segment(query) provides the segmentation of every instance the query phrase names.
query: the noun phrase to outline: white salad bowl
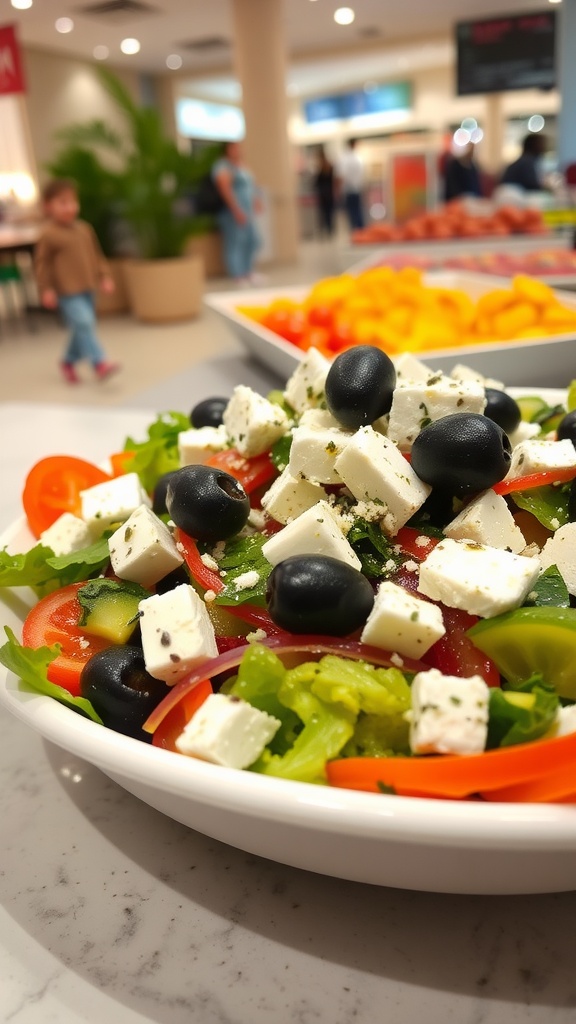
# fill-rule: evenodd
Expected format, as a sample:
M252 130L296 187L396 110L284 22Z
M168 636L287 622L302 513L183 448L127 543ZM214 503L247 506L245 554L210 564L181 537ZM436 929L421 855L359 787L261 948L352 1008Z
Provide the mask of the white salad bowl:
M93 764L129 792L166 815L202 833L245 851L310 871L377 885L437 892L476 894L541 893L576 889L576 805L506 804L419 799L357 792L287 781L217 766L150 746L99 726L52 699L26 690L17 678L0 666L0 701L5 708L50 741ZM31 594L10 592L1 597L2 620L18 634ZM0 538L0 545L24 551L33 541L23 519ZM539 392L551 403L563 399L562 391Z

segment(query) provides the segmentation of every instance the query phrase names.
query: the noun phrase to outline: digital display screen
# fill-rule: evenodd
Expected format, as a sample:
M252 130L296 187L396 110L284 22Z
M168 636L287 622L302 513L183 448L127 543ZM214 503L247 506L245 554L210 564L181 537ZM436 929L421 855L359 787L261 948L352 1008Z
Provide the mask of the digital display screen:
M556 12L544 11L457 23L456 28L457 64L457 95L506 91L530 88L552 89L556 83L555 43L557 19Z

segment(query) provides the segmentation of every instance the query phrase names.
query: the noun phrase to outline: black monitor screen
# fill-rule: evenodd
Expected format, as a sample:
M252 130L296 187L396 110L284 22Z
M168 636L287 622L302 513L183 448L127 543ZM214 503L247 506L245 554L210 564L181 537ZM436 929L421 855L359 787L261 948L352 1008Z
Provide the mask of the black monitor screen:
M460 22L456 26L457 60L457 95L463 95L531 88L551 89L556 83L555 52L556 12L546 11L519 15L503 16L471 22Z

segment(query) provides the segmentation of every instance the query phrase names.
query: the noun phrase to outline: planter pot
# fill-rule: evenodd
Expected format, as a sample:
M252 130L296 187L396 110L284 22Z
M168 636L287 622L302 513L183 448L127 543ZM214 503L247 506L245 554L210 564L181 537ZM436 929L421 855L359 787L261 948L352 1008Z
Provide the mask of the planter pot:
M125 276L132 312L140 321L152 323L162 323L186 320L197 316L201 309L204 287L204 267L202 259L198 255L170 259L158 260L126 260L125 265Z
M187 241L184 251L184 255L197 255L201 257L204 263L204 270L207 278L226 277L226 271L223 260L222 243L220 232L212 232L205 234L192 236Z
M113 315L127 312L129 308L129 300L125 277L125 266L126 260L120 259L110 259L108 262L110 274L114 282L115 288L114 292L110 295L99 292L97 296L96 307L98 316L105 315Z

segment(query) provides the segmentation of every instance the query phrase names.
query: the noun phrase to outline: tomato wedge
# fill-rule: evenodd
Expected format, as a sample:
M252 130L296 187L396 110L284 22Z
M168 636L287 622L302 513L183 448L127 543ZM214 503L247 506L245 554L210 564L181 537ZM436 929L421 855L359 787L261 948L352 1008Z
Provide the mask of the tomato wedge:
M201 681L180 700L158 726L153 735L152 745L179 753L175 743L176 740L192 717L195 712L213 691L210 681L206 679Z
M130 450L123 451L114 453L109 457L112 470L112 476L117 477L123 475L131 471L131 465L137 452Z
M201 558L196 541L178 527L174 530L174 538L184 558L192 578L206 590L212 590L218 594L224 587L224 583L218 573L204 564Z
M576 789L576 732L565 736L518 745L468 756L444 755L428 757L420 756L405 758L353 758L336 760L327 765L328 783L338 787L380 793L383 786L392 788L398 795L453 799L461 799L480 793L487 797L488 793L503 793L504 787L521 786L564 773L565 777L572 780L571 789Z
M235 478L242 486L247 494L249 494L274 478L278 473L267 452L251 458L245 458L235 449L228 449L216 453L207 460L206 465L221 469Z
M428 536L421 533L418 529L411 527L402 527L393 538L394 542L400 544L404 552L419 562L424 560L431 552L439 542L439 538Z
M27 476L22 497L23 505L31 531L37 539L42 532L50 527L63 513L68 512L78 515L81 507L80 492L95 485L111 479L109 475L93 464L76 457L59 455L45 458L34 465Z
M25 646L35 649L44 645L50 646L58 642L61 646L61 653L48 667L47 674L49 681L62 686L75 696L80 696L80 675L83 667L92 655L111 646L110 640L88 634L78 624L82 610L77 598L78 591L85 583L75 583L67 586L44 597L30 611L23 625L22 639Z
M493 489L497 494L504 495L517 491L532 489L551 484L567 482L576 478L576 467L568 467L568 468L549 470L523 476L508 480L503 480L493 485Z
M480 621L478 617L461 610L442 605L441 609L446 633L428 651L425 656L426 662L446 675L466 677L478 674L484 679L488 686L495 687L500 686L500 673L494 662L474 645L473 641L467 635L467 630Z

